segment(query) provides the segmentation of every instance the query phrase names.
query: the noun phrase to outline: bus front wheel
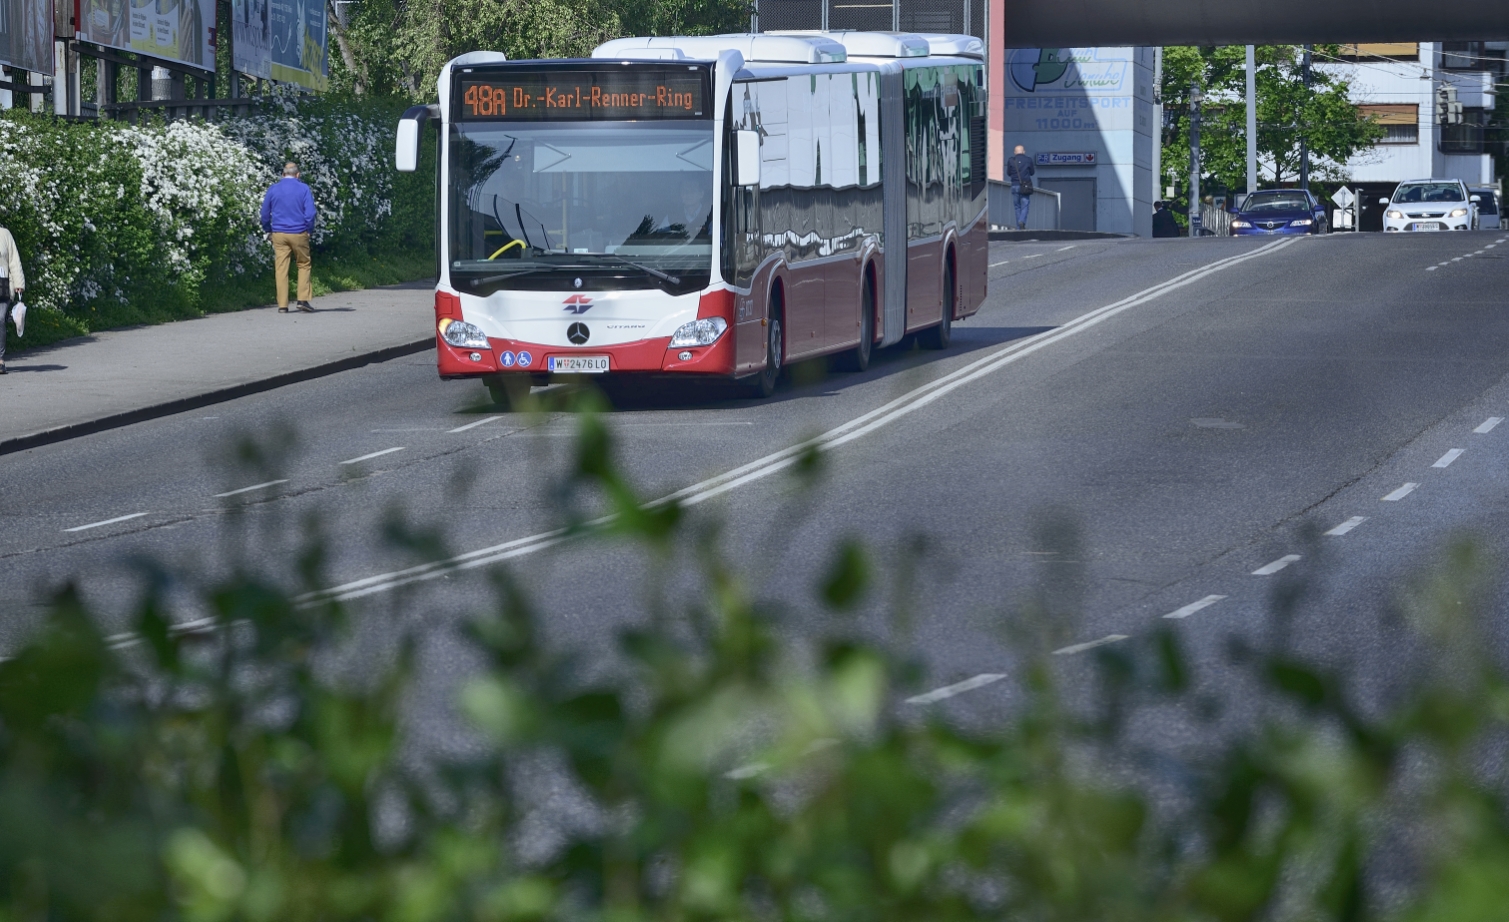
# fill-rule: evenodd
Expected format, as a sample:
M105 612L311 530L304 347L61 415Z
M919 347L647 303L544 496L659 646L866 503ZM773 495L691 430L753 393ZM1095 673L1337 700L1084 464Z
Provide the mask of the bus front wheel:
M747 388L751 395L762 399L770 397L774 392L784 365L784 334L782 311L772 310L767 326L767 356L765 368L755 376Z

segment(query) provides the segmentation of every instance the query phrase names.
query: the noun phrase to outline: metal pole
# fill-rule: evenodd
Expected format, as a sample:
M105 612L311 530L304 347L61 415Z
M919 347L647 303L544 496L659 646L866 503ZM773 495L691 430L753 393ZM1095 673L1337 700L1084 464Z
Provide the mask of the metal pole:
M1309 189L1310 163L1310 156L1307 137L1308 131L1308 126L1306 122L1309 99L1309 93L1312 83L1311 63L1313 46L1306 43L1304 50L1302 68L1305 93L1300 113L1301 121L1300 141L1301 145L1300 162L1300 188Z
M1201 106L1203 95L1198 84L1192 84L1190 94L1190 175L1188 199L1188 209L1190 237L1200 236L1201 226L1201 212L1200 189L1201 185L1200 158Z
M829 30L829 0L821 0L821 31L826 32Z
M1246 134L1247 153L1246 186L1248 196L1258 190L1257 125L1256 71L1255 46L1247 45L1246 50Z

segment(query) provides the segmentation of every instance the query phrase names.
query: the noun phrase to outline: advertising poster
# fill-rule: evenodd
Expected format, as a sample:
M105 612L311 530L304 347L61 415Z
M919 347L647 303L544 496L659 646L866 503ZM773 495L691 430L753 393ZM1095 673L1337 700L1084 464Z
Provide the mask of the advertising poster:
M54 69L54 15L53 0L0 0L0 64L33 72L52 73Z
M211 71L215 69L214 38L215 0L80 0L81 18L79 36L82 40L159 59L173 61Z
M328 85L328 27L326 0L267 0L270 12L271 79L323 91Z
M232 66L235 71L257 78L271 79L270 25L269 0L232 0L231 8L232 24Z

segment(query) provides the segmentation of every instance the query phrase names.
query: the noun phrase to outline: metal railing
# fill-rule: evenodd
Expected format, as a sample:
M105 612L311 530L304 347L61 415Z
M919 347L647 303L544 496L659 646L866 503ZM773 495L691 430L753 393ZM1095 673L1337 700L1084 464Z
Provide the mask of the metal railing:
M1028 230L1059 230L1061 222L1061 193L1035 188L1031 197L1027 226ZM992 230L1016 230L1014 203L1010 184L992 180L988 187L988 202L989 222Z

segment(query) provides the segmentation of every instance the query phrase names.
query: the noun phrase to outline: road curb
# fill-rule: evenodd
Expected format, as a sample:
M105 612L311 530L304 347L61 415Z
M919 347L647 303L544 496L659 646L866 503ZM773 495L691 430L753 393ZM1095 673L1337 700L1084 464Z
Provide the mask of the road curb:
M138 423L251 395L420 352L433 348L436 342L432 336L421 340L383 348L319 365L175 400L0 441L0 456Z
M1135 235L1106 232L1062 230L1028 230L1024 231L1006 230L989 230L988 235L990 241L1038 242L1048 242L1105 239L1124 239Z

